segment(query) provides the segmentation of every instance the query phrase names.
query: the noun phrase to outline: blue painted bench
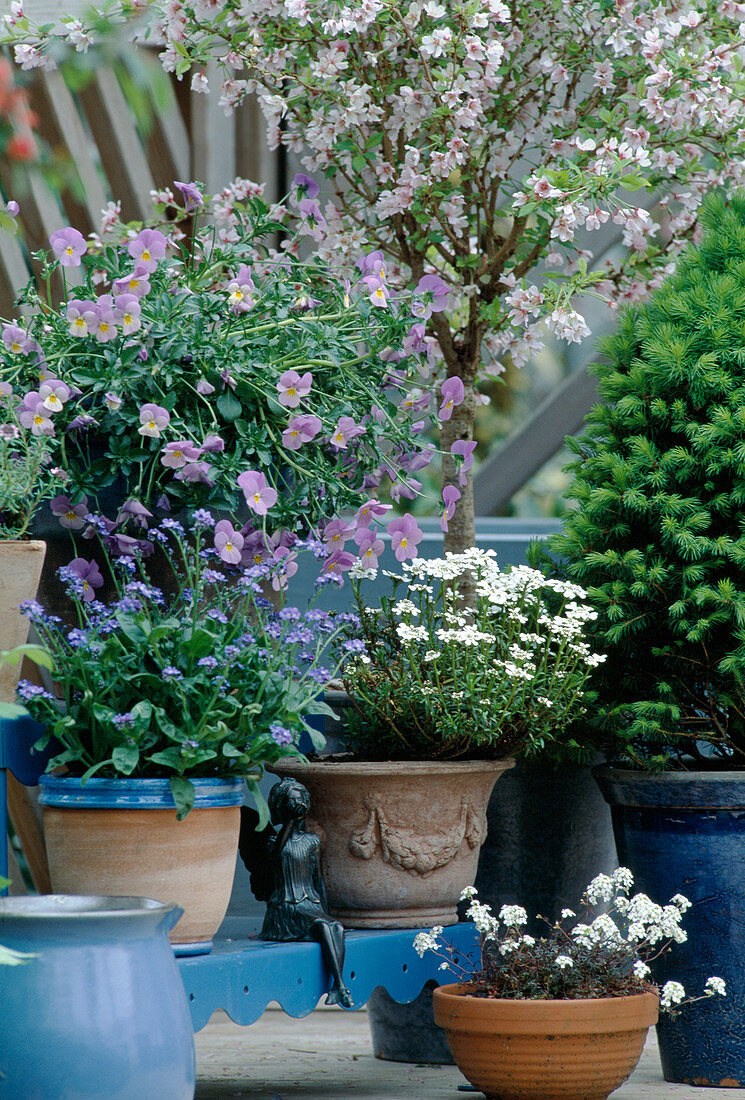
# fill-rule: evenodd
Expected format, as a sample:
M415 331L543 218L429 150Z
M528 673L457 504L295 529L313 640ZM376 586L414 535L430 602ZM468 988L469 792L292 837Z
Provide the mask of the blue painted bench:
M330 987L330 978L323 965L319 943L266 943L255 938L256 918L247 917L244 923L234 916L226 921L229 937L219 932L211 954L177 959L190 1006L195 1032L205 1026L214 1011L222 1008L236 1023L247 1025L256 1021L270 1002L275 1001L292 1017L309 1015ZM443 978L438 959L430 952L420 959L412 946L417 929L347 932L344 979L354 998L355 1008L362 1007L376 987L382 986L400 1004L413 1000L428 981L440 982ZM39 735L39 726L28 719L0 720L0 875L7 877L7 770L25 785L35 785L47 761L31 750ZM474 925L464 922L448 930L448 938L460 953L473 953L478 943Z

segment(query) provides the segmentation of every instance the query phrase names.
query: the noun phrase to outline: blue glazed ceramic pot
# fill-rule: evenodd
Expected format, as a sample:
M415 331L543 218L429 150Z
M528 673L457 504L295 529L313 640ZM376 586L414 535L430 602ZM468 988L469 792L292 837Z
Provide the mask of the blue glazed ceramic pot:
M655 965L654 978L660 984L671 979L682 983L688 996L699 996L708 977L716 974L727 982L727 996L711 998L684 1008L675 1019L662 1015L657 1030L663 1071L666 1081L725 1087L745 1086L745 821L745 776L735 772L675 772L652 774L600 766L594 774L611 809L620 865L629 866L635 877L635 887L663 905L678 892L694 903L682 921L689 940L677 945Z
M0 1031L0 1099L5 1100L152 1100L192 1100L195 1089L195 1060L191 1019L183 985L166 933L182 913L177 906L139 897L48 896L0 898L0 944L36 955L22 965L0 967L0 982L3 1022Z
M76 777L44 775L40 778L46 848L53 891L64 894L144 896L178 904L185 913L169 937L178 954L207 954L228 907L236 865L241 806L246 786L242 779L193 778L195 797L193 810L179 822L168 779L92 778L85 782Z

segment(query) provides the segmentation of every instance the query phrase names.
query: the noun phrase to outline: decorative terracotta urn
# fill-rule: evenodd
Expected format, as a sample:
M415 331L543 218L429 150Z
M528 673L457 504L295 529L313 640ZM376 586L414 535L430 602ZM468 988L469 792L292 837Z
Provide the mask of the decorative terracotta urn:
M465 987L453 983L434 990L434 1020L444 1029L457 1066L471 1083L493 1100L604 1100L628 1078L640 1058L649 1027L657 1022L659 999L654 992L621 997L580 1000L514 1000L474 997L463 992Z
M348 762L326 761L310 763L288 759L271 766L274 773L299 779L309 790L312 805L307 827L320 835L322 843L323 871L331 914L349 928L419 927L457 923L456 908L462 888L474 882L479 852L486 835L486 807L493 786L501 773L514 766L514 761L398 762Z

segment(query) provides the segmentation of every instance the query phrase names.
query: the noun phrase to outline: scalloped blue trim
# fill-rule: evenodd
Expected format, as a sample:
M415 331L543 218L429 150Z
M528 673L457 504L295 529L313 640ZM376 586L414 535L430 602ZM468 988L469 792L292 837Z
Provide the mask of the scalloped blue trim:
M236 1024L248 1025L258 1020L270 1002L276 1001L289 1016L300 1017L308 1015L330 988L330 979L322 963L320 947L317 943L269 943L255 939L217 940L211 955L178 959L196 1032L206 1025L215 1010L223 1009ZM433 980L439 984L455 980L452 972L439 969L442 959L428 951L421 959L413 949L413 940L419 929L394 930L347 933L344 979L354 999L354 1009L362 1008L376 987L383 987L399 1004L412 1002L427 982ZM443 938L463 954L478 955L478 935L472 923L463 923L444 929Z

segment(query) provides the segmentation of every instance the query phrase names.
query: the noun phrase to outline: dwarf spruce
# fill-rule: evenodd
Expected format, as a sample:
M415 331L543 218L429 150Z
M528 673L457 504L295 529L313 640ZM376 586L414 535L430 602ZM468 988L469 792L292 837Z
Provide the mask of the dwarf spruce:
M584 435L571 441L574 481L568 494L578 505L551 546L568 564L569 577L585 588L599 615L593 624L594 644L609 656L593 675L598 694L595 718L605 748L628 763L656 767L671 763L699 767L714 758L719 765L745 766L745 195L716 195L704 206L702 243L683 252L675 271L642 306L625 311L616 332L601 345L605 360L594 366L601 400L587 418Z

